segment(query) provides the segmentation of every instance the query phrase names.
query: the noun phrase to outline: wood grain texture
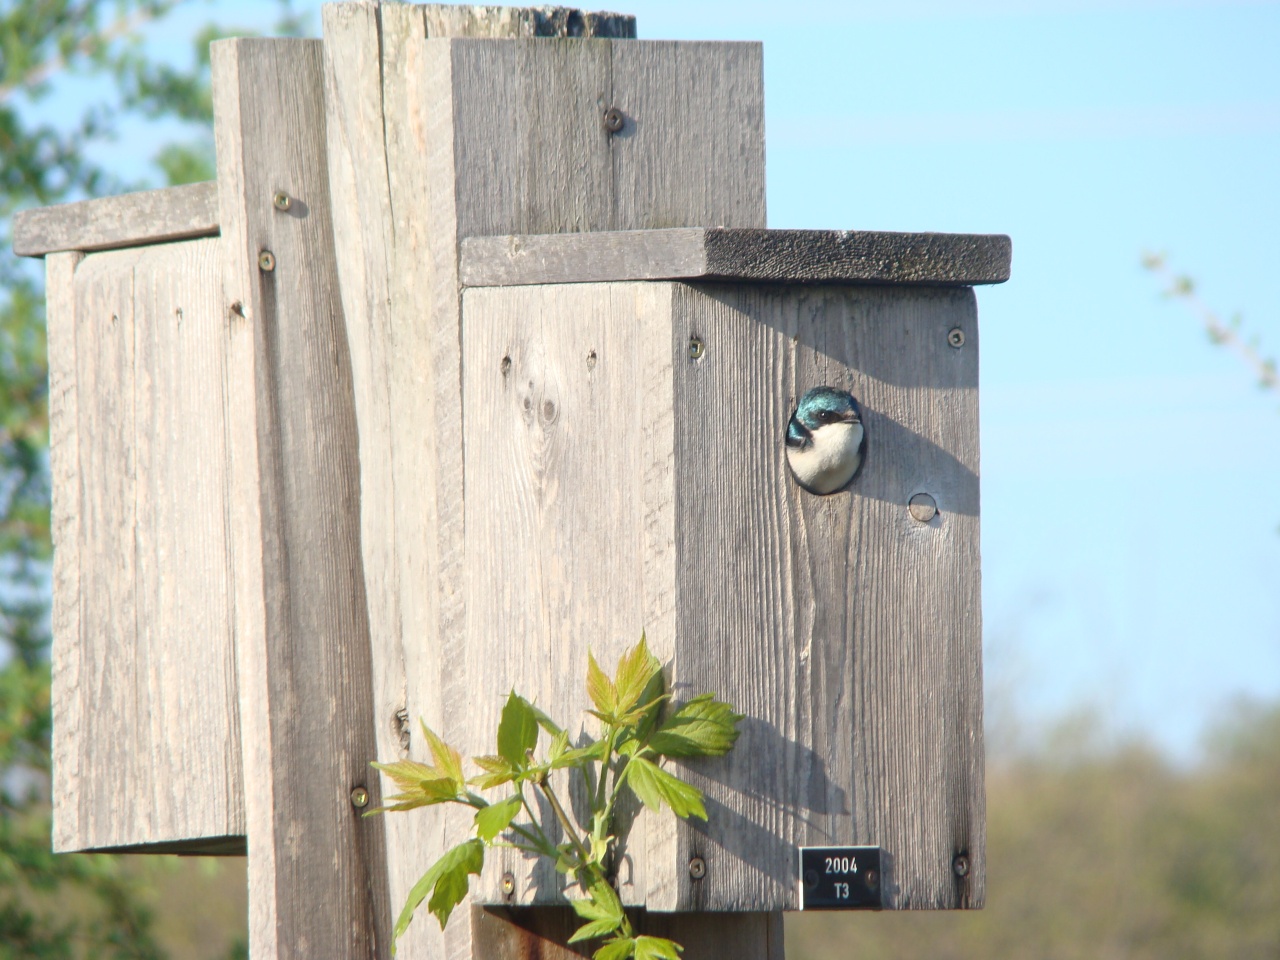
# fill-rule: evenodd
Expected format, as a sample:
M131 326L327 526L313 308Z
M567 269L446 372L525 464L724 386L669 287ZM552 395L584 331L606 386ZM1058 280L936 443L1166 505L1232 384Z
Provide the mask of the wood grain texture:
M228 579L227 478L223 393L225 355L217 240L196 241L88 256L74 272L74 306L64 302L69 258L50 260L50 273L58 272L51 305L51 379L55 385L53 465L57 503L56 535L61 544L79 543L57 562L55 577L55 849L243 849L244 824L239 726Z
M1011 248L1007 235L922 234L858 231L673 228L664 230L628 231L465 238L462 244L461 282L469 286L594 282L617 280L711 279L798 283L881 282L898 284L965 285L1003 282L1009 278Z
M674 673L723 694L749 717L735 753L688 772L709 793L711 818L704 830L685 829L676 861L697 854L707 859L709 878L696 886L678 874L672 907L734 909L795 906L795 846L823 844L878 844L891 857L886 904L897 909L981 906L984 881L977 397L978 333L972 290L680 286L671 349L679 353L695 333L707 346L702 360L676 366L676 447L677 547L682 619ZM790 480L780 442L796 396L823 382L849 388L863 404L869 446L865 466L848 492L813 498ZM926 525L911 519L906 504L919 491L934 496L940 513ZM974 866L963 880L953 875L951 859L964 851ZM946 332L957 325L967 332L963 349L949 347ZM729 404L741 411L733 429L720 429Z
M206 182L156 190L126 194L22 211L14 215L13 230L14 253L21 256L41 256L58 251L90 251L129 247L199 237L216 236L219 230L216 183Z
M458 188L459 237L535 233L567 233L693 226L765 227L762 64L759 44L585 40L525 41L455 40L452 45L457 109L455 153ZM612 106L623 112L624 128L612 135L603 127L603 113Z
M232 523L239 672L249 835L250 948L256 957L370 957L389 953L384 837L382 819L364 819L349 801L353 788L367 783L376 804L379 788L366 767L375 750L369 635L361 562L359 465L351 370L337 280L326 155L322 49L320 41L228 40L211 46L226 299L232 304L230 397L233 487L237 492ZM274 209L271 199L280 190L294 198L287 212ZM274 255L274 270L259 269L259 255L264 249Z
M639 41L612 44L612 102L625 116L625 127L612 138L616 206L612 224L594 229L630 230L688 226L760 228L766 227L763 68L762 43Z
M543 296L529 296L527 287L467 290L464 352L467 474L467 674L474 691L463 748L472 755L494 752L492 738L507 691L515 689L535 699L576 737L589 724L584 679L589 648L610 673L618 656L647 630L652 650L664 660L671 659L675 608L671 558L661 550L674 536L674 506L667 484L651 482L671 467L671 402L668 343L670 289L662 284L546 286ZM502 903L501 874L514 873L517 904L562 902L567 882L548 862L532 866L518 854L494 851L475 890L482 902ZM641 816L630 836L619 889L625 903L645 904L644 848L649 817Z
M627 898L652 910L763 911L796 908L796 847L821 844L877 844L891 859L888 906L901 909L980 906L984 886L978 518L977 327L972 290L616 283L470 289L464 294L468 574L468 673L484 691L516 687L569 717L588 706L581 679L586 644L607 664L646 627L651 644L669 664L676 696L714 690L747 715L739 745L729 757L680 770L708 794L710 821L666 829L669 819L640 823L622 878ZM850 491L814 498L793 484L781 444L796 397L821 382L849 387L863 403L870 445L866 464ZM520 903L554 900L555 879L510 860ZM908 502L919 491L934 496L940 512L925 525L910 518ZM669 446L649 436L658 413L671 422ZM695 854L707 862L707 878L692 882L686 865ZM963 851L974 865L966 878L955 877L951 859ZM963 349L951 348L946 333L957 325L967 332ZM695 334L706 344L702 359L691 361L687 344ZM487 730L499 708L495 696L479 726ZM496 898L487 872L483 894Z
M423 755L417 720L423 718L447 738L462 742L469 728L461 719L473 695L466 671L463 588L462 332L457 242L476 231L599 229L616 224L617 194L637 189L612 173L616 141L601 126L613 53L609 41L449 39L448 34L522 36L519 18L478 16L453 8L348 3L325 8L326 82L330 168L342 295L351 350L360 438L363 498L362 527L374 661L375 712L379 756ZM437 811L418 811L393 825L388 867L394 906L443 848L448 820ZM420 918L399 945L401 956L471 957L470 926L455 920L442 943L431 921ZM717 202L730 211L743 202L731 177ZM702 162L692 145L687 153L653 156L677 166ZM651 226L639 207L630 226ZM763 182L755 205L763 226ZM697 148L710 151L710 134Z
M81 751L77 748L86 731L80 684L83 673L80 646L80 559L79 540L80 471L78 439L78 406L74 272L84 255L77 252L56 253L46 258L46 323L48 348L52 564L51 651L51 694L55 720L52 739L53 850L61 852L78 848L79 807L75 799L82 791Z
M533 7L517 7L488 5L426 4L417 7L424 19L428 37L488 37L493 38L542 37L635 38L636 18L630 15L602 12L598 13L572 8L551 6Z

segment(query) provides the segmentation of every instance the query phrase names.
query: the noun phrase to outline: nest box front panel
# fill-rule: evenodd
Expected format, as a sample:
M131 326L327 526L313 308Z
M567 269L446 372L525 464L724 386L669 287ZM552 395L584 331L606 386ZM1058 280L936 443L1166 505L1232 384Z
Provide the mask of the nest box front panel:
M673 353L684 357L675 367L675 492L679 624L673 673L680 683L717 691L747 716L736 750L723 759L693 765L682 774L708 792L710 821L681 827L676 862L699 857L707 864L704 880L683 879L662 909L798 908L797 847L879 845L885 855L884 906L904 909L979 906L983 898L983 798L976 313L973 292L965 288L708 285L677 287ZM788 467L783 432L804 393L822 385L851 392L858 402L865 434L864 462L848 487L825 496L802 490Z
M229 580L224 322L218 240L208 239L87 255L50 295L50 377L58 400L51 427L54 456L55 604L53 655L54 848L60 851L127 847L153 850L243 852L244 823L240 745Z

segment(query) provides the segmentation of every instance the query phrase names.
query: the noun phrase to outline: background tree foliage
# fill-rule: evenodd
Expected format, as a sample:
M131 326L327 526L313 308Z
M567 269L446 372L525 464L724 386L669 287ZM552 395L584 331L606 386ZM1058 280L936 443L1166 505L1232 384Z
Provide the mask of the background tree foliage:
M15 210L140 187L198 181L213 176L207 42L220 35L250 33L209 24L192 37L193 57L186 67L150 58L142 41L146 28L189 0L0 0L0 958L161 957L163 941L214 942L209 926L243 936L243 873L211 886L194 883L202 872L168 859L53 855L49 852L48 433L42 276L38 265L12 257L9 224ZM1107 748L1091 745L1087 720L1014 757L992 764L988 780L988 908L968 914L806 914L787 917L788 949L793 960L866 955L921 958L1280 957L1280 706L1246 708L1217 731L1203 763L1180 769L1141 744ZM156 152L154 183L133 183L95 159L95 148L113 137L127 118L188 122L188 134ZM92 79L102 96L74 116L54 115L54 85L68 75ZM299 33L301 21L284 1L276 33ZM1252 348L1260 381L1275 388L1275 365ZM157 873L182 869L183 883L165 883L164 898L156 900ZM1216 340L1232 346L1235 326L1206 323ZM1193 289L1175 278L1170 290L1184 298ZM187 936L166 936L165 927L182 927Z
M0 957L161 957L147 898L147 870L110 856L53 856L49 849L49 562L50 558L47 383L42 274L38 263L20 261L12 255L11 218L19 209L151 186L190 182L213 177L208 42L221 35L249 33L209 24L193 38L193 63L185 68L148 57L144 43L145 27L169 14L185 0L7 0L0 8L0 327ZM125 119L185 121L195 125L190 138L169 143L153 158L159 183L132 183L94 159L94 149L115 137ZM52 104L57 82L70 76L91 80L100 97L72 117ZM281 3L277 33L298 33L301 24L286 1Z

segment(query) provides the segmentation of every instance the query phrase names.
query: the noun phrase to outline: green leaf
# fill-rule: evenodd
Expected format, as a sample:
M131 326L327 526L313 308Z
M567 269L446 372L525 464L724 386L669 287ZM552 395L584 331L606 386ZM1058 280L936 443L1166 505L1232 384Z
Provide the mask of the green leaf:
M620 899L611 884L596 872L586 887L589 899L600 912L587 918L591 919L602 918L606 916L613 917L621 924L624 914L624 909Z
M408 791L416 789L423 781L439 779L442 773L433 766L406 759L390 763L373 762L369 765L389 776L401 790Z
M731 749L740 734L735 725L744 717L735 713L729 704L715 699L714 694L703 694L680 706L651 736L648 745L653 751L663 756L677 758L721 756Z
M439 878L428 904L429 911L437 917L443 930L453 909L466 898L469 883L468 874L479 875L483 866L484 846L480 840L474 839L455 847L446 858L457 851L457 856Z
M667 804L678 817L685 818L696 816L703 820L707 819L701 791L677 778L642 756L629 760L624 772L627 782L645 805L655 811L660 810L663 803Z
M682 946L669 939L647 936L640 936L635 938L634 945L634 960L680 960L679 954L684 950Z
M568 732L561 730L553 736L551 743L548 748L547 758L549 763L553 769L557 767L557 763L568 750Z
M621 937L608 941L593 954L593 960L626 960L634 956L635 940L632 938Z
M442 775L450 777L460 786L466 781L462 770L460 754L435 734L424 722L420 721L421 726L430 749L435 765Z
M516 772L505 758L491 755L472 758L474 762L486 773L466 781L483 789L489 789L514 780L516 776Z
M575 764L582 760L594 760L601 763L606 759L605 755L608 747L607 742L603 740L597 740L585 747L568 750L552 763L552 768L557 769Z
M621 914L614 911L610 904L602 904L590 896L586 898L570 900L570 904L579 917L589 920L611 920L620 922Z
M566 942L573 943L603 937L612 933L619 928L620 923L611 919L601 919L582 924Z
M503 709L497 735L497 750L499 755L507 760L516 771L523 770L528 766L527 752L537 745L538 727L537 717L530 703L512 690Z
M522 800L518 794L501 801L485 807L477 811L474 821L479 837L486 842L490 842L508 827L522 807Z
M442 777L439 770L434 767L408 760L404 760L391 764L374 762L370 765L385 772L403 791L387 799L398 802L391 806L377 808L369 813L405 810L421 806L445 802L457 799L461 784L449 777Z
M615 685L601 670L592 653L588 651L587 693L599 712L595 714L607 723L611 722L610 718L616 713L617 705L617 691Z
M617 702L615 713L622 714L630 710L641 702L641 698L655 677L661 674L661 664L648 649L644 634L638 644L619 659L615 683Z
M398 939L408 927L418 906L431 893L428 909L437 917L443 930L453 908L466 896L469 873L478 875L483 865L484 845L479 839L471 839L449 850L421 877L411 890L394 928L393 939ZM461 879L461 893L457 892L459 875Z

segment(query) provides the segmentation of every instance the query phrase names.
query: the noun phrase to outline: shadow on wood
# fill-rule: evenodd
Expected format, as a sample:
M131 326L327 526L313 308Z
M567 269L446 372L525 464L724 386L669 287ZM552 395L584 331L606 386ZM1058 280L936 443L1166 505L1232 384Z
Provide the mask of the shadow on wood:
M673 939L685 947L681 960L717 960L722 957L737 960L783 960L783 926L781 913L659 913L636 910L629 913L637 934ZM473 956L487 960L575 960L580 957L589 957L599 945L599 941L568 945L568 939L582 922L569 907L475 907L471 911Z

